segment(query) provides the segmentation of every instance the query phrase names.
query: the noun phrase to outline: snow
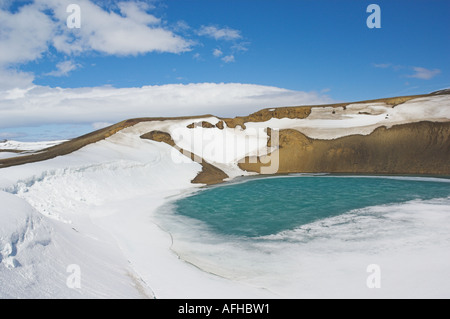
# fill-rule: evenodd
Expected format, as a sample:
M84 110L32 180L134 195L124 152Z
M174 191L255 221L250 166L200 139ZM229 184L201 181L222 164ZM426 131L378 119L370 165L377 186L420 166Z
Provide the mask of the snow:
M18 197L4 192L0 192L0 201L2 205L0 216L2 222L0 226L0 297L5 298L137 298L142 297L135 287L138 280L132 277L130 267L119 251L109 243L112 239L108 236L101 236L100 230L96 229L97 239L88 238L83 225L77 230L69 226L55 222L39 214L24 200ZM74 264L81 268L80 289L71 289L66 285L68 277L67 267Z
M2 218L18 211L24 211L23 215L17 215L21 224L26 223L27 209L42 222L43 234L49 244L37 251L39 245L35 236L30 236L27 246L35 248L22 250L18 259L21 265L12 272L6 270L6 262L0 270L1 287L0 296L9 298L24 297L92 298L137 297L177 298L240 297L272 297L267 291L249 285L231 281L200 271L195 267L179 260L178 256L170 249L172 243L170 235L159 227L153 217L157 208L169 198L197 189L200 185L189 183L201 169L201 165L195 162L182 162L183 155L163 143L140 139L139 134L159 128L158 124L149 122L123 131L105 140L87 146L74 153L47 161L2 169L0 173L0 188L8 197L8 202L2 197L2 207L12 207L0 210ZM65 269L72 264L80 265L83 280L81 290L67 289L66 282L68 274ZM3 240L17 227L8 220L9 229L4 237L2 232L2 250L8 251L7 244L11 240ZM21 202L24 206L9 205L11 199ZM24 270L31 274L21 280ZM36 289L28 289L31 282Z
M224 129L196 127L191 129L186 127L194 121L190 119L188 120L174 120L147 122L142 122L121 131L124 134L139 136L152 131L157 130L169 133L172 137L178 148L193 153L208 162L216 166L224 171L231 178L244 175L253 175L242 170L237 165L237 161L247 156L256 155L265 155L271 150L266 147L268 136L265 130L267 126L263 125L247 130L243 130L239 127L235 128L228 128L224 123ZM179 151L172 148L172 161L190 162L190 160L183 156L179 157ZM221 120L215 117L204 117L206 118L197 119L196 122L206 121L214 125Z
M200 164L192 161L167 144L141 139L140 135L156 130L170 133L179 148L196 154L225 171L231 178L249 174L239 169L236 161L246 156L268 154L266 127L278 129L294 128L313 138L334 138L351 134L368 134L381 125L391 125L425 120L449 121L448 96L437 96L411 100L394 108L383 103L362 103L349 105L345 108L315 108L307 119L274 119L259 123L246 123L247 129L224 127L223 131L216 128L186 128L193 120L175 120L143 122L127 128L106 139L87 146L71 154L41 162L0 169L0 297L7 298L264 298L290 297L289 292L276 286L272 291L263 288L255 281L231 280L203 271L184 261L174 252L171 234L161 228L157 216L160 208L170 200L197 191L200 186L189 183L202 169ZM62 142L36 143L9 142L0 144L0 148L36 151ZM79 266L81 274L81 289L68 288L67 281L70 275L66 269L71 265ZM220 119L206 116L194 122L207 121L215 125ZM305 280L305 284L312 285L312 281Z
M32 151L37 151L57 145L67 141L65 140L55 141L33 142L23 142L8 140L7 140L3 142L0 142L0 149L11 150Z
M0 152L0 159L3 159L10 158L18 156L18 153L10 152Z
M0 142L0 160L10 158L22 156L37 152L42 150L65 142L65 140L56 141L34 142L23 142L8 140ZM16 152L7 152L11 150L18 151Z
M344 111L344 107L324 107L312 108L311 114L306 119L293 119L285 118L279 119L273 118L263 123L245 122L246 127L253 128L257 128L264 124L270 128L285 129L289 128L297 130L311 138L320 139L332 139L355 134L367 135L371 133L378 127L382 126L391 127L394 125L417 122L426 120L440 122L450 121L449 95L440 95L413 99L392 108L392 106L381 102L369 103L356 103L347 105Z

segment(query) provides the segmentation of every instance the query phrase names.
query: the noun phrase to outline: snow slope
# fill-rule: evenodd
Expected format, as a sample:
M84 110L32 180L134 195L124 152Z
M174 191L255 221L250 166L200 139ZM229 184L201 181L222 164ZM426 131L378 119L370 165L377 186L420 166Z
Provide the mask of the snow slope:
M110 238L105 234L101 240L92 240L81 226L80 231L73 226L53 221L41 215L24 200L16 196L0 191L0 200L2 207L0 215L2 222L0 228L0 297L5 298L97 298L101 297L118 298L141 298L145 293L136 289L140 284L140 279L135 277L129 265L126 260L111 242ZM66 284L71 273L67 272L68 267L73 264L78 265L82 270L81 285L82 289L70 289ZM97 229L96 234L104 233Z

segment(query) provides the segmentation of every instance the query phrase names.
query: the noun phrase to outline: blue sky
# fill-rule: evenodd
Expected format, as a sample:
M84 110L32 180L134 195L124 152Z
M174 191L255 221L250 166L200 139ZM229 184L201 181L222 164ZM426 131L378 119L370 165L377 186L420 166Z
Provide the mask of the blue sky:
M333 1L245 0L121 1L104 1L72 0L67 3L79 3L81 10L81 29L65 28L65 2L56 0L10 1L0 0L1 18L0 51L11 52L0 58L0 90L8 91L10 98L0 102L0 112L5 120L0 123L0 136L20 131L20 127L48 125L81 125L87 130L86 125L112 122L135 116L180 115L211 113L228 116L241 115L264 107L340 101L354 101L392 96L426 93L450 86L450 18L450 2L446 0ZM117 95L112 89L139 88L150 85L159 92L147 92L143 99L168 102L167 107L153 106L151 113L137 107L128 113L121 110L102 119L101 111L83 111L70 97L83 95L83 103L89 103L90 89L109 88L107 101L114 109L119 108L110 98ZM381 7L381 29L368 29L366 7L373 2ZM222 96L224 100L217 104L196 108L204 102L198 100L206 88L201 83L230 84L214 86L208 94ZM56 107L47 119L34 120L25 115L39 111L39 103L50 103ZM26 25L16 33L29 35L21 39L12 33L18 21L31 20L41 14L48 17L36 21L28 33ZM187 104L182 98L174 102L171 94L200 102L187 109L181 109L177 104ZM22 113L12 111L18 103L27 105L23 123L12 118ZM31 87L35 89L12 94L12 90ZM236 84L251 85L239 91ZM227 104L226 96L237 96ZM56 98L48 102L49 91ZM93 101L98 102L103 96L94 96ZM242 103L250 99L254 99L253 104ZM120 27L130 33L121 34ZM120 90L122 95L128 94L126 90Z

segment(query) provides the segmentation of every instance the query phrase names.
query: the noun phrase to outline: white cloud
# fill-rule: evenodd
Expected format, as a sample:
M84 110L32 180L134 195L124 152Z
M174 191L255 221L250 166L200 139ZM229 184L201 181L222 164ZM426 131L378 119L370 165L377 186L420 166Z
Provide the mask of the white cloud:
M123 2L118 5L122 15L111 11L107 11L87 0L79 0L78 3L81 9L81 29L60 28L58 34L53 43L56 49L65 53L78 53L91 50L113 55L131 55L144 54L150 52L161 52L178 53L190 50L191 43L183 38L164 28L159 19L145 11L147 7L142 2ZM67 17L66 8L73 0L36 0L53 9L60 25Z
M432 69L434 70L424 68L422 67L413 67L413 69L415 73L407 76L407 77L414 78L422 79L424 80L428 80L432 78L441 73L441 70L437 69Z
M391 64L389 63L382 63L378 64L374 63L373 66L376 68L387 68L391 67Z
M222 59L222 61L225 61L223 62L228 63L235 62L235 59L234 55L226 55L228 56L224 56Z
M180 20L176 22L172 28L173 31L178 32L186 32L191 29L191 28L188 23L183 20Z
M94 130L98 130L112 125L115 123L103 122L94 122L96 123L92 123L92 126Z
M79 65L73 62L68 60L69 61L64 61L59 63L56 65L57 69L46 74L46 75L51 76L59 77L63 76L67 76L70 72L78 68L80 66Z
M11 13L8 9L12 2L0 0L0 89L4 90L33 86L34 75L32 73L16 71L15 66L40 59L52 45L57 51L67 54L80 54L87 51L96 51L111 55L134 55L147 53L152 51L178 53L190 50L190 42L170 31L165 29L164 24L161 20L145 11L152 7L148 3L140 2L122 2L117 5L122 15L111 11L107 11L87 0L79 0L75 2L81 6L81 29L70 29L65 25L68 15L66 11L67 5L73 2L72 0L35 0L20 7L17 12ZM57 64L56 70L46 74L54 76L64 76L79 66L70 61Z
M426 68L413 66L413 67L401 65L396 65L389 63L382 63L378 64L374 63L372 65L376 68L388 69L388 68L393 70L396 71L407 69L408 70L413 70L414 72L413 74L403 75L409 78L414 78L426 80L432 79L432 78L441 73L441 69L428 69Z
M242 37L239 30L232 29L227 27L225 28L218 28L214 26L202 26L198 31L198 35L211 37L217 40L229 40L227 41L240 39Z
M34 76L32 73L22 72L11 69L3 68L0 64L0 90L8 90L26 88L33 86Z
M402 69L409 68L406 66L402 65L398 65L390 63L372 63L373 67L377 68L386 69L391 69L395 71L398 71Z
M233 29L227 27L223 28L219 28L215 26L202 26L196 33L201 36L206 36L218 40L233 41L229 44L231 45L227 51L231 51L231 54L224 56L224 52L220 49L217 48L213 50L213 55L216 57L222 57L221 60L226 63L235 62L235 54L247 51L248 49L249 42L239 42L235 41L242 38L241 31Z
M1 23L0 30L0 66L5 66L18 63L28 62L40 58L44 52L48 49L48 45L54 33L54 22L45 14L39 11L38 5L30 4L20 8L18 12L14 13L0 9L0 19Z
M197 84L176 84L157 86L147 86L139 88L124 88L102 87L67 89L36 86L27 90L13 93L9 91L1 92L0 97L0 128L19 127L48 124L77 123L114 123L125 119L141 117L173 116L211 114L233 117L239 115L245 115L266 107L312 104L321 104L334 102L327 96L314 92L293 91L275 87L248 84L232 83L201 83Z
M67 14L66 9L74 0L35 0L29 4L22 6L15 14L0 8L1 29L0 34L0 66L7 67L14 64L24 63L38 59L48 50L51 44L59 52L67 54L80 54L87 51L95 51L111 55L135 55L153 52L161 52L178 53L189 51L192 43L168 30L163 22L158 18L146 11L152 8L145 2L121 2L117 4L121 14L111 11L107 11L88 0L76 0L81 9L81 29L69 29L66 24ZM7 8L6 4L2 7Z
M154 8L147 3L141 2L121 2L117 4L122 14L123 15L138 23L147 25L154 24L159 24L162 20L158 18L145 12L148 10Z
M4 9L8 8L11 4L13 0L0 0L0 9Z
M237 43L232 46L231 47L232 50L236 52L244 52L248 51L248 47L250 44L250 42L239 42L241 43Z
M219 57L223 55L223 53L219 48L218 50L217 48L213 50L213 54L215 57Z

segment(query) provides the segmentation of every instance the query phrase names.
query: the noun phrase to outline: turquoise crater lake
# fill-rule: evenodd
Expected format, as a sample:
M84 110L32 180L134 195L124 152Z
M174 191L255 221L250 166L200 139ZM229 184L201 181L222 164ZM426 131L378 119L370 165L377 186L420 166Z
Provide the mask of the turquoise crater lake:
M241 183L233 183L207 188L173 203L175 214L195 219L204 223L214 232L225 235L231 235L247 237L254 237L265 236L296 228L319 220L343 214L352 210L373 206L400 203L418 199L425 200L436 198L445 198L450 196L450 180L441 178L390 177L374 176L370 177L340 176L322 175L324 176L296 176L249 179Z
M450 178L391 176L355 176L296 174L295 176L249 177L215 186L203 188L177 198L159 208L155 220L161 228L169 234L172 239L170 249L183 261L193 265L204 272L271 291L274 295L304 298L319 297L335 297L370 298L382 296L390 297L407 296L450 296L450 278L447 273L450 268ZM366 287L367 267L373 263L382 267L383 277L382 289L376 290Z

